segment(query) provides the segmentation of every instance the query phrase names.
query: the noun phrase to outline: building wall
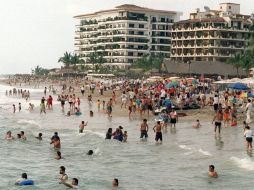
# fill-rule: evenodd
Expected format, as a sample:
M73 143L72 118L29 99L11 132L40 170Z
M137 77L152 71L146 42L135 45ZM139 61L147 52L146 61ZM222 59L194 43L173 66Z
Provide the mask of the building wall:
M232 12L234 14L240 14L240 4L225 3L223 3L219 5L219 9L217 9L223 12Z
M87 62L89 61L88 57L90 53L95 52L103 54L103 57L107 60L106 64L122 66L129 65L133 63L140 58L147 54L153 55L163 53L166 57L170 57L171 35L171 27L175 21L179 21L181 13L172 14L144 11L118 10L120 11L114 11L81 17L80 18L80 24L77 28L75 43L77 53Z
M243 15L239 15L238 13L240 10L240 5L234 4L221 4L221 9L224 13L229 7L232 11L238 14L233 15L229 15L223 16L222 12L214 10L208 10L205 15L204 12L199 12L199 10L195 13L191 13L191 19L177 22L173 27L172 32L172 37L171 60L179 62L196 61L202 61L225 62L231 57L238 53L243 53L244 49L248 47L250 36L250 27L252 23Z

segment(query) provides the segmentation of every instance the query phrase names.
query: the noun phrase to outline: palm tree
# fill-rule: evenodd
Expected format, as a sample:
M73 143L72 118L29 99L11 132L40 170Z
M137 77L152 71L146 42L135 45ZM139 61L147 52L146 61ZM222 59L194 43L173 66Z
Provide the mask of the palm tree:
M60 57L58 61L58 62L62 62L66 68L70 68L69 67L71 63L71 57L72 57L71 53L65 52L63 57Z
M243 58L244 56L242 54L238 53L234 55L234 57L229 58L226 63L231 65L236 68L237 73L237 77L239 77L239 68L243 67L244 65Z
M49 72L49 70L41 67L38 65L33 69L32 70L32 74L35 75L47 75Z
M70 61L71 65L73 65L74 71L76 69L76 65L79 64L84 64L84 60L79 58L81 57L76 54L75 54L71 56Z

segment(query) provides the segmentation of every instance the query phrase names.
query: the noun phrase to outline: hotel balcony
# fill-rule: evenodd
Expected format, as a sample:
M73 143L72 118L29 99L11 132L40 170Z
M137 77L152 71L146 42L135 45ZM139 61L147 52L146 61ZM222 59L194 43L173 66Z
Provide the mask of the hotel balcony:
M202 31L217 30L221 31L234 32L246 32L244 33L248 32L246 33L250 32L250 30L246 28L241 29L235 28L218 27L214 27L210 26L208 27L197 27L189 28L191 27L186 28L182 27L181 28L177 27L176 28L172 28L172 32L174 33L175 32L193 31Z

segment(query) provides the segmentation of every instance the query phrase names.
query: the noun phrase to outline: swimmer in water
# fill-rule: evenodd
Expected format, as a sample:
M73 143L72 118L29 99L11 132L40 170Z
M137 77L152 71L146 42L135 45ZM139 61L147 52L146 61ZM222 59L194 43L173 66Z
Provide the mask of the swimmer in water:
M54 146L54 148L61 148L60 136L59 138L57 131L56 133L55 131L54 136L52 136L50 144L53 144Z
M14 138L12 135L11 131L7 131L5 138L7 140L13 140Z
M22 141L23 140L27 140L26 136L25 135L24 131L21 131L20 133Z
M78 189L78 179L77 178L73 178L71 183L69 183L65 181L61 181L60 183L72 189Z
M201 126L200 121L198 120L195 121L197 122L193 124L192 127L195 128L200 128Z
M21 139L21 134L17 134L17 139Z
M59 180L60 180L59 184L62 184L60 183L64 182L68 180L68 176L65 172L65 170L66 170L64 166L60 166L59 170L60 168L59 175L60 173Z
M114 178L112 182L112 187L115 188L119 186L119 182L117 178Z
M94 151L93 153L93 150L89 150L87 154L88 155L93 155Z
M34 137L37 138L35 139L42 140L42 133L40 133L39 132L38 137Z
M209 170L208 174L210 177L217 178L218 176L217 171L216 173L214 165L209 165Z
M125 132L124 130L123 137L123 141L121 142L127 142L128 135L126 130Z
M90 117L93 117L93 111L90 110Z
M105 140L106 139L111 139L112 135L112 128L109 128L106 134Z
M57 160L58 160L62 159L61 154L60 150L59 152L58 150L55 158Z
M15 183L15 185L20 185L20 183L26 180L27 180L27 174L26 173L22 173L21 178L17 179Z
M54 148L59 149L61 148L61 144L60 139L59 137L55 137L52 141L51 144L53 144Z
M79 133L83 133L84 127L87 126L88 122L85 123L83 120L79 126Z
M31 111L34 109L34 104L29 103L29 107L28 110Z

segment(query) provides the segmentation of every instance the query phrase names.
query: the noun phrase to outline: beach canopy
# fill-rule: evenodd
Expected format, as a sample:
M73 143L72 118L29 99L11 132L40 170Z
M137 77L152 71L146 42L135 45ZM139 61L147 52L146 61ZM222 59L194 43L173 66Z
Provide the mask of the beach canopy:
M232 83L234 84L230 84L229 83L228 88L231 88L237 90L247 90L250 88L248 86L242 83Z

